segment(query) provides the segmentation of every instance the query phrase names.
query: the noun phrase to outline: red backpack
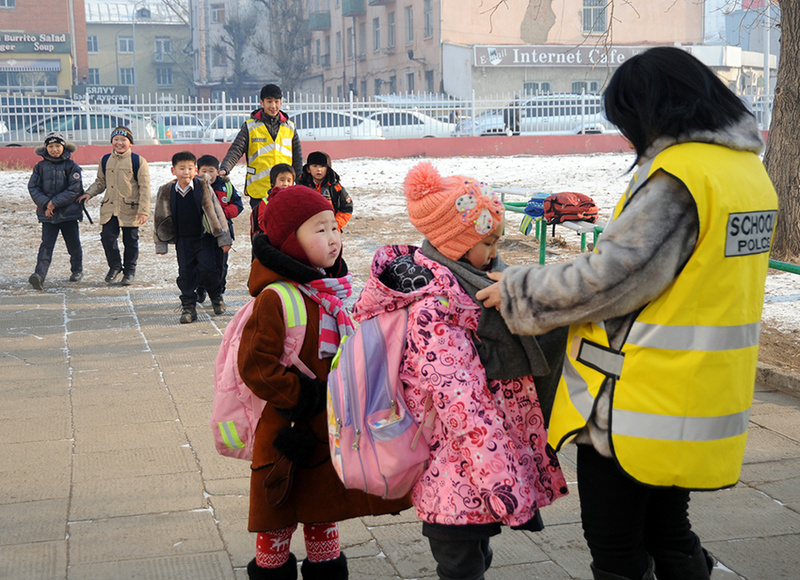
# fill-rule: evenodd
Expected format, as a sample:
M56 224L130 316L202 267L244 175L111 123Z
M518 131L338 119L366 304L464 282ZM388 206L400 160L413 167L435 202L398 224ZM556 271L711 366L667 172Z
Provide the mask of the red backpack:
M544 217L548 224L556 224L568 221L586 221L594 223L597 219L598 209L592 198L584 194L573 192L561 192L561 193L550 195L544 201Z

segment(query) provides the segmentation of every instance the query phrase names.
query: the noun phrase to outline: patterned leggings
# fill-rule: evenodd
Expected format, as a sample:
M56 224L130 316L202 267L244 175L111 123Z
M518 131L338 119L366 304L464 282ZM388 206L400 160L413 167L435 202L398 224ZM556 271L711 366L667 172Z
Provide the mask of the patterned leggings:
M338 524L334 523L310 524L304 524L303 528L307 557L310 562L320 562L337 559L340 555L340 550ZM256 562L259 567L266 568L279 568L289 560L291 538L297 528L297 524L279 530L257 534Z

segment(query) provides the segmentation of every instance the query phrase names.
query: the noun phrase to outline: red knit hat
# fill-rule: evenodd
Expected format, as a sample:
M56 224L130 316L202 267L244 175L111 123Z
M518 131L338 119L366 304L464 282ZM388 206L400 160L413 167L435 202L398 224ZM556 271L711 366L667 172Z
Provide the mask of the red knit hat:
M271 245L286 254L306 264L310 265L308 258L296 238L296 232L307 220L323 211L333 211L333 205L319 193L305 186L295 185L283 189L279 189L271 194L264 210L266 223L265 232Z
M442 177L430 163L422 162L411 169L405 179L404 186L409 218L413 226L428 239L435 248L445 256L453 260L459 259L494 229L503 220L504 206L489 185L464 176Z

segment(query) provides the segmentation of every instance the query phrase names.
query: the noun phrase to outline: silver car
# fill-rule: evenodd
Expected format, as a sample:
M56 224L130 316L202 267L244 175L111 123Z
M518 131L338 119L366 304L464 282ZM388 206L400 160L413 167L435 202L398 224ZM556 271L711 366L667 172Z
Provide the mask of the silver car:
M368 118L380 123L384 135L387 139L412 138L449 137L455 128L455 123L449 123L441 121L423 113L416 111L389 109L362 113Z
M250 117L250 113L238 113L230 112L216 117L209 123L204 132L203 137L203 142L231 142L238 133L241 127Z
M118 112L78 111L70 111L44 117L22 128L0 133L0 146L29 146L42 144L45 137L49 132L58 132L63 134L67 140L79 145L108 143L111 131L118 126L126 126L133 132L135 144L159 144L157 125L151 120L137 115L125 114Z
M380 123L370 119L346 112L334 111L321 111L302 111L294 112L289 115L291 120L295 123L300 140L336 140L359 139L385 139Z
M154 121L166 127L166 137L176 143L183 143L200 142L203 138L206 127L204 123L196 116L192 114L180 113L167 113L165 114L157 114L152 117Z

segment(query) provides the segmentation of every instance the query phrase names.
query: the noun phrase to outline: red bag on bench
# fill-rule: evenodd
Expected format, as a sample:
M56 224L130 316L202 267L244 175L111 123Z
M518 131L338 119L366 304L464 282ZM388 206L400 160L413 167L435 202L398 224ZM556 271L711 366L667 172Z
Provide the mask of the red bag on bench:
M598 209L592 198L584 194L573 192L562 192L547 197L544 201L544 217L548 224L556 224L568 221L586 221L594 223L597 219Z

